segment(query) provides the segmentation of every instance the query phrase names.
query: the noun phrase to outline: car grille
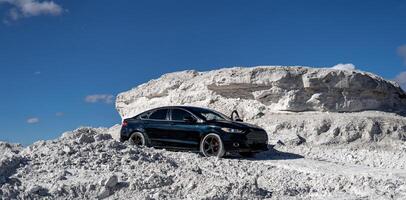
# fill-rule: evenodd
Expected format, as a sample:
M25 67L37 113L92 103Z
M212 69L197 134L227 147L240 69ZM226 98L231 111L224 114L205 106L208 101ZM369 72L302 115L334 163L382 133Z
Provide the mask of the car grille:
M267 133L265 131L257 130L253 130L249 132L246 136L248 141L249 141L257 143L266 143L268 139Z

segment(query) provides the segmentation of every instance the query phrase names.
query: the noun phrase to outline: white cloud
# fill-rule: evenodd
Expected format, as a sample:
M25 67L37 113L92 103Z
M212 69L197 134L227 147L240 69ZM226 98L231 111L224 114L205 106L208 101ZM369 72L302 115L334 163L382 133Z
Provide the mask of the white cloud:
M40 75L42 73L40 71L36 71L35 73L34 71L34 75Z
M29 124L32 124L39 123L40 119L39 121L39 118L35 117L31 117L33 118L29 118L25 121Z
M403 46L399 46L397 49L397 52L399 56L403 59L404 64L406 65L406 45L401 45Z
M96 94L92 95L89 95L85 97L85 102L92 103L96 103L100 102L108 104L113 103L113 100L114 96L110 94Z
M61 112L57 112L56 111L55 116L60 117L64 116L65 113Z
M402 72L396 76L396 78L394 79L405 91L406 87L406 71Z
M0 0L0 4L8 4L12 7L7 11L7 19L3 20L5 23L9 23L9 19L15 21L19 19L24 18L35 16L46 15L51 15L55 16L60 15L63 13L63 8L59 5L52 1L27 0Z
M344 64L340 63L332 67L333 69L344 70L356 70L356 69L355 65L354 65L350 63Z

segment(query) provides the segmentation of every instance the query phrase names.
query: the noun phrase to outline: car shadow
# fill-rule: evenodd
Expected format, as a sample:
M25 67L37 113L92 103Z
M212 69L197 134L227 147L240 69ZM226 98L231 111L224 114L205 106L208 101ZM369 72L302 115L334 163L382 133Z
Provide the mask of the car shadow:
M300 159L305 157L303 156L298 154L286 152L284 152L274 149L273 146L269 146L269 149L270 150L259 153L252 157L243 157L237 154L229 155L225 158L234 159L238 159L257 160L285 160Z
M254 157L251 159L262 160L283 160L300 159L305 157L303 156L298 154L286 152L279 151L273 148L270 148L268 151L262 152L258 154Z

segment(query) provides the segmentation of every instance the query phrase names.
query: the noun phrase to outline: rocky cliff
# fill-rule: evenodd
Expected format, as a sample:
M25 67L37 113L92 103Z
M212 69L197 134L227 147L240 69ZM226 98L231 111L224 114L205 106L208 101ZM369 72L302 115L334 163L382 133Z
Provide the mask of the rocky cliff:
M245 119L252 119L260 116L267 112L284 111L291 111L295 112L308 111L351 112L357 111L372 110L396 112L404 111L406 107L406 93L396 84L373 74L359 71L324 68L290 67L263 66L247 68L236 67L205 72L185 71L166 74L157 79L150 81L131 90L118 95L116 102L117 109L123 118L129 117L149 108L166 105L176 105L183 104L210 107L229 114L233 108L243 113Z

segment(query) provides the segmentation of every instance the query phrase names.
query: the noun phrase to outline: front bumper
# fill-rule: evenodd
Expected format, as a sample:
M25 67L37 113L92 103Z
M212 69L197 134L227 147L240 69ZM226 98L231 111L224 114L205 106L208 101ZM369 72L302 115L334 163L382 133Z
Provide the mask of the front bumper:
M227 152L258 152L267 151L268 149L268 138L267 133L263 130L251 130L244 134L235 134L231 133L227 134L223 140L224 146Z

